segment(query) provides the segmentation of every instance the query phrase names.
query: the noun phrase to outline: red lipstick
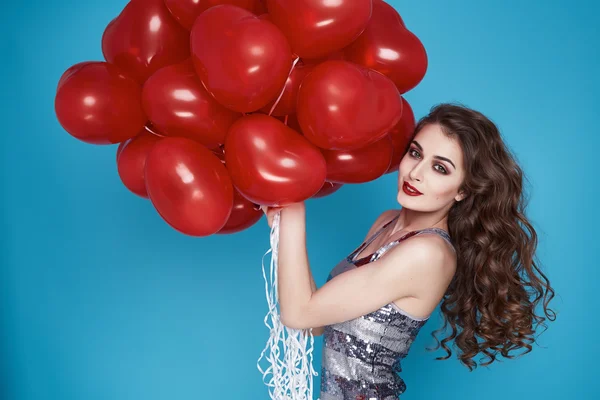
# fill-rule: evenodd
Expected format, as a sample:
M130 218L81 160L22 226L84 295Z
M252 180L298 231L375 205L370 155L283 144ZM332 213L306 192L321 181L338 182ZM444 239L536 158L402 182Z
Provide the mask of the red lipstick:
M423 194L405 181L403 184L402 189L407 195L414 196L418 196Z

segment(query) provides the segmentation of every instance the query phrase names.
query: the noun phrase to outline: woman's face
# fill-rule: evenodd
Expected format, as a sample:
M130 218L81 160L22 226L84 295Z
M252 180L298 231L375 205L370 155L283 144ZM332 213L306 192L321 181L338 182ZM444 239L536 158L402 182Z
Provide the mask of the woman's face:
M449 138L442 130L438 124L427 124L416 135L411 143L408 151L402 159L399 166L398 191L397 200L401 206L412 210L424 212L431 212L444 209L449 210L454 203L463 199L464 195L458 191L464 179L463 152L457 139ZM404 187L406 182L423 194L414 196L407 194Z

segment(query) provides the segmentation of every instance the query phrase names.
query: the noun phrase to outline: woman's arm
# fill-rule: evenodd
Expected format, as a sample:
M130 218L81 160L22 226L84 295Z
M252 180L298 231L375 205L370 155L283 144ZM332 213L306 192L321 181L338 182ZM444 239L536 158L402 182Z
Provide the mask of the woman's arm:
M296 203L280 208L261 207L267 216L268 225L272 227L272 220L276 212L280 212L280 227L278 261L278 290L282 321L284 321L290 309L299 308L299 300L307 296L306 302L317 289L308 260L306 245L306 216L304 203ZM322 335L324 328L321 326L312 328L313 337ZM282 266L291 264L294 270L290 271ZM310 292L306 292L306 287L310 287Z
M384 257L335 277L313 293L312 282L306 247L305 209L303 204L296 203L281 210L280 233L279 238L278 285L282 324L295 329L306 329L325 326L350 320L374 311L395 300L409 296L417 298L428 292L445 277L450 254L444 239L436 235L424 235L411 238L405 241L402 246L396 246L389 250Z
M367 233L364 240L368 240L371 235L385 223L394 218L398 210L388 210L379 215ZM321 336L324 331L324 327L322 326L320 327L316 327L312 329L313 336ZM311 274L311 279L312 293L316 292L317 288L313 278L311 269L309 267L309 271Z
M306 246L306 216L304 203L295 203L291 205L277 209L264 209L270 226L274 213L280 210L280 227L278 261L278 291L282 322L287 326L286 321L293 321L303 316L298 315L317 290L309 263ZM383 223L395 215L395 210L389 210L379 216L369 231L368 236ZM323 334L324 326L314 326L313 331L313 337Z
M324 331L324 327L322 326L320 327L318 327L312 328L312 332L313 336L320 336L322 335ZM317 288L313 277L311 269L309 268L310 277L311 279L312 293L316 292Z
M287 326L286 321L295 320L308 302L316 288L313 284L312 274L310 270L306 245L306 219L305 206L303 202L289 205L280 209L279 241L278 256L278 292L282 323Z

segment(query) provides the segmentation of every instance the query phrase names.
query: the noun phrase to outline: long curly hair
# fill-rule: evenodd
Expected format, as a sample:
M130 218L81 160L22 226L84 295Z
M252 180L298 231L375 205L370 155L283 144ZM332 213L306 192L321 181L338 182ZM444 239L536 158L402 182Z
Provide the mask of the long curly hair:
M458 104L441 104L433 107L415 126L414 136L427 124L438 124L446 135L459 141L464 154L465 178L460 190L466 190L467 197L451 206L448 217L448 227L457 255L457 267L455 275L441 303L444 325L432 334L438 345L433 350L443 347L448 354L435 360L449 359L452 353L446 343L452 340L462 353L458 355L459 361L471 371L478 366L472 359L481 352L488 357L480 366L486 366L495 361L498 353L507 358L515 358L511 351L526 348L522 355L531 351L536 325L541 324L546 329L545 318L535 314L536 307L543 297L544 313L549 320L555 321L556 313L547 306L555 294L548 279L540 269L535 253L538 241L536 232L524 213L528 202L523 192L524 174L505 144L496 125L481 113ZM445 330L450 324L452 334L440 342L435 334ZM457 327L463 328L459 334Z

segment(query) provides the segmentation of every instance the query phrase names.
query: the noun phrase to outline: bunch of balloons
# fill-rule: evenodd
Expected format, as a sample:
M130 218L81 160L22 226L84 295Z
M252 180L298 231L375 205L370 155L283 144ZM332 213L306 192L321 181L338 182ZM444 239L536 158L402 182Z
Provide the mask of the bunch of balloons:
M119 176L129 191L149 199L163 219L183 234L198 236L238 232L256 223L263 214L258 205L281 206L331 194L345 184L369 182L397 169L415 124L414 114L402 94L414 88L424 77L427 67L427 56L421 41L409 30L396 10L381 0L153 0L130 0L119 15L108 24L101 39L105 61L81 62L67 69L59 80L55 100L56 115L63 128L72 136L89 144L119 144L116 156Z

